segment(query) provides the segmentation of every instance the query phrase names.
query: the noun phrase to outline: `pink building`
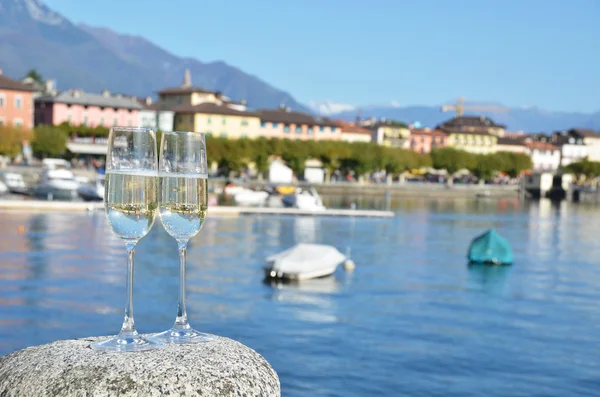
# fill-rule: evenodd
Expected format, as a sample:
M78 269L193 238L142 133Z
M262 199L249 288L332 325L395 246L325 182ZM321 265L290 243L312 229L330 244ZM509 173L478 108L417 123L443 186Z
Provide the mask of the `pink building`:
M430 153L432 149L443 147L447 145L448 134L440 130L426 128L424 129L411 129L409 138L410 144L410 149L415 152L422 153Z
M342 135L341 128L335 124L332 120L318 117L303 113L290 111L284 108L278 109L264 109L257 112L261 122L261 136L268 138L290 139L297 140L341 140Z
M142 108L135 97L119 95L112 95L106 91L101 94L86 93L80 90L70 90L53 95L46 95L35 99L35 124L59 125L63 123L68 123L75 126L83 125L91 127L138 126L139 122L139 112Z

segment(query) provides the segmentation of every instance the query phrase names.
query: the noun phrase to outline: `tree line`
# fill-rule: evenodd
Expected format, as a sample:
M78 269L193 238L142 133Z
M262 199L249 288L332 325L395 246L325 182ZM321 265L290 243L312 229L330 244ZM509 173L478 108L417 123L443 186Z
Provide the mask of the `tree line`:
M255 166L258 172L265 173L268 169L270 155L281 157L298 176L303 175L305 164L308 159L318 159L331 174L337 169L343 172L353 172L361 177L377 170L385 170L388 174L397 175L404 171L422 168L446 169L450 174L462 169L467 169L479 178L489 179L497 171L516 177L520 172L531 168L531 159L523 154L502 152L486 155L480 155L450 148L437 149L428 154L417 153L406 149L381 146L373 143L353 143L334 141L309 141L261 138L253 140L247 139L231 140L207 136L207 152L209 163L216 163L223 173L240 172L251 164ZM67 155L66 143L71 136L84 136L107 137L109 130L103 127L75 127L65 124L57 126L37 126L31 131L10 127L0 127L0 153L13 157L21 151L22 140L29 140L36 157L58 157ZM157 137L160 143L160 130Z

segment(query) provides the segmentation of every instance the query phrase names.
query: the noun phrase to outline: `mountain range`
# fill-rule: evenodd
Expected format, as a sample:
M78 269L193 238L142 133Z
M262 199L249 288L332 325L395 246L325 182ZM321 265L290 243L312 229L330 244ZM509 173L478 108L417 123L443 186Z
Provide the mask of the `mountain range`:
M245 99L252 108L277 107L282 103L295 110L316 113L349 121L355 120L359 110L356 106L329 101L321 102L312 101L306 106L298 101L289 93L277 88L262 80L222 61L204 62L193 58L179 57L141 37L121 34L104 27L94 27L83 24L76 25L57 12L49 8L40 0L0 0L0 67L6 75L15 78L23 77L28 70L34 68L47 78L55 79L59 89L79 88L92 92L99 92L105 89L116 92L141 96L153 95L162 88L181 85L185 68L190 69L194 85L221 92L235 100ZM546 111L535 107L522 108L511 108L501 113L480 113L506 125L509 130L533 132L561 130L576 127L600 129L600 112L590 114ZM361 118L371 117L392 119L432 127L449 118L453 115L441 112L439 106L400 106L396 103L382 105L360 106Z
M588 114L584 113L547 111L536 107L506 108L506 112L488 112L472 113L465 110L465 115L486 116L501 124L506 125L509 131L522 131L534 133L539 132L550 132L578 127L600 130L600 112ZM358 107L350 105L324 101L326 102L311 102L309 105L313 111L318 112L329 117L341 119L347 121L355 121L358 115L362 119L371 117L402 121L408 124L419 124L426 127L433 127L452 117L454 113L445 113L441 111L440 106L401 106L396 103ZM495 106L502 109L501 103L467 102L465 106Z
M222 61L206 63L192 58L179 57L141 37L118 34L109 29L81 25L77 26L58 13L50 9L41 0L0 0L0 67L7 76L22 77L30 68L35 68L46 78L55 79L59 89L78 88L93 92L105 90L141 96L152 95L162 88L181 85L186 67L190 69L193 84L211 90L220 91L234 100L246 100L253 108L276 107L282 104L299 111L308 111L307 107L299 103L288 93L274 87L264 81Z

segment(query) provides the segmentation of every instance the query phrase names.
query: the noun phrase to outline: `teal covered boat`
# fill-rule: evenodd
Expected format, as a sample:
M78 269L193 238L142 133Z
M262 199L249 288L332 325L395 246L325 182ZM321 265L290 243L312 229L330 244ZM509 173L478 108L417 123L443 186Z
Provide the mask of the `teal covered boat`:
M483 264L506 265L513 263L513 257L511 245L506 239L497 233L494 229L490 229L473 240L469 248L468 255L469 263Z

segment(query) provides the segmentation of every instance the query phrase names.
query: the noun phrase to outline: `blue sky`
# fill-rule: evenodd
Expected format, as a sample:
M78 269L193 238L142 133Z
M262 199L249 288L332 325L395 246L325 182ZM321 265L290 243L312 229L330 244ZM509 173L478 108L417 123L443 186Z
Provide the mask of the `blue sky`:
M600 110L600 0L378 0L309 0L287 1L255 0L222 1L180 0L105 0L101 2L74 0L46 0L47 4L73 21L108 27L119 32L140 35L178 55L195 57L203 61L222 60L289 92L302 102L327 100L358 105L386 103L436 105L460 96L476 101L494 101L510 106L538 106L544 109L587 112Z

